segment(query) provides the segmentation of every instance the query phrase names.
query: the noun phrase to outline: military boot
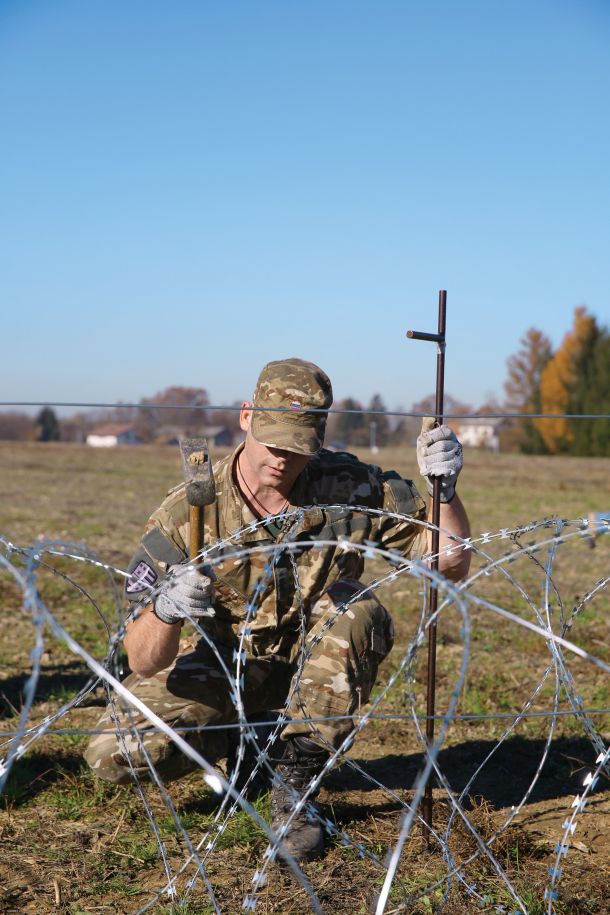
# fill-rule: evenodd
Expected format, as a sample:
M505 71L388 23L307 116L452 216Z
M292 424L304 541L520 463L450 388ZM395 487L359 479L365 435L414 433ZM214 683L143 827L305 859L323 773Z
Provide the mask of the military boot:
M274 832L279 832L281 828L288 820L300 796L304 794L312 779L321 772L329 756L328 752L309 738L300 735L286 740L284 753L275 766L275 773L282 781L274 784L271 796L271 825ZM324 828L304 806L292 819L287 832L283 837L283 848L299 861L313 860L323 852L324 842ZM309 795L308 802L318 794L316 790Z

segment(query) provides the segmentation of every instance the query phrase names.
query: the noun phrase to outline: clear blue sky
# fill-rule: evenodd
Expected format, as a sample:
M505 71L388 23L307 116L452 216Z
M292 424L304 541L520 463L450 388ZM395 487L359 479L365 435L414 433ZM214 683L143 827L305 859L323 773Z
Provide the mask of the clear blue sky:
M337 397L381 394L388 408L409 405L434 389L435 346L406 340L406 329L436 330L438 289L448 289L447 391L476 405L492 393L501 396L507 358L528 326L539 326L557 346L571 323L574 306L585 303L603 324L610 319L610 4L602 0L451 0L256 2L121 0L0 0L0 304L2 316L0 400L136 401L172 384L203 385L217 404L249 396L259 367L269 359L296 354L319 362L332 376Z

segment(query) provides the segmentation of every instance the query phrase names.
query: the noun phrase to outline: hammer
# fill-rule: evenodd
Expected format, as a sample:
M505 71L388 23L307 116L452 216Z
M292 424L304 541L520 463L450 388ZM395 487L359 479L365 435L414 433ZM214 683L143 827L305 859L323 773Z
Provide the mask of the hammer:
M204 506L212 504L215 500L215 485L206 438L185 438L180 440L180 447L182 456L186 489L186 498L189 505L190 535L189 556L191 560L195 559L203 547L204 537Z

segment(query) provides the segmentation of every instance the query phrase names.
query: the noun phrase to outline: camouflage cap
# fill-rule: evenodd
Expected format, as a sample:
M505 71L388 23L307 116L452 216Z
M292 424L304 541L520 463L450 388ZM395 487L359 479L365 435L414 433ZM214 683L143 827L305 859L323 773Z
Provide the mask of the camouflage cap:
M323 444L327 412L311 412L315 410L327 411L332 403L332 389L330 380L324 371L314 364L296 357L267 363L260 373L254 394L251 430L255 440L264 445L311 456L319 451ZM267 408L260 411L255 408Z

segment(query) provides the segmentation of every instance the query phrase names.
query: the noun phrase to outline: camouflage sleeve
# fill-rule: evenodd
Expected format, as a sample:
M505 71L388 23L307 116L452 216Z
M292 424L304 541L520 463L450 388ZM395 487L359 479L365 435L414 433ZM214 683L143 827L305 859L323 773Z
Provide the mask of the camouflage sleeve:
M408 558L419 558L427 552L427 540L426 529L416 522L426 520L426 504L412 481L403 479L394 470L382 473L383 489L383 510L404 516L404 520L386 516L380 521L378 537L381 546L386 549L398 550Z
M165 574L169 566L184 561L187 557L186 543L183 536L188 517L184 494L184 484L171 491L160 507L150 518L141 541L128 566L128 577L125 584L125 597L132 601L139 601L152 589Z

